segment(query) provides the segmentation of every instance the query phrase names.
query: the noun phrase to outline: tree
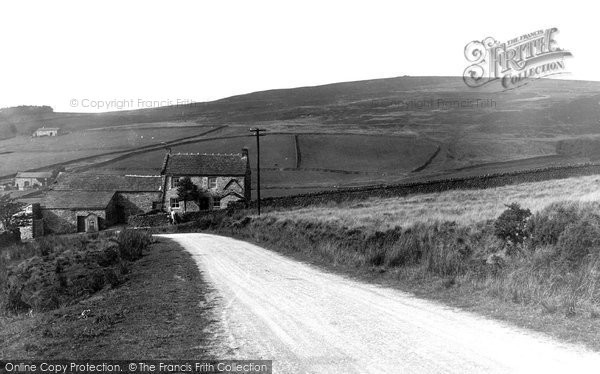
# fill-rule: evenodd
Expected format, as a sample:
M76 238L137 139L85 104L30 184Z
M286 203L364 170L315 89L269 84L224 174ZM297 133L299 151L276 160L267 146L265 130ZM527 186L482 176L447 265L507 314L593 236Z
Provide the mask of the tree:
M194 184L189 177L185 177L180 180L177 189L178 200L183 200L184 204L184 213L187 209L187 201L198 201L200 197L200 192L197 185Z

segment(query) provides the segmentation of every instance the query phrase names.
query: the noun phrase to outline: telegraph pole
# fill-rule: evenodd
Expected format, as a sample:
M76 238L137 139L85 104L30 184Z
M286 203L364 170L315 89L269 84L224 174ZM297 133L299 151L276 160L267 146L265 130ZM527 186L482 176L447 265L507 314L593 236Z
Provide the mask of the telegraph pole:
M255 128L251 128L250 131L251 132L256 136L257 150L257 208L258 214L260 217L261 205L261 198L260 191L261 193L260 184L260 142L259 140L262 132L266 131L265 129Z

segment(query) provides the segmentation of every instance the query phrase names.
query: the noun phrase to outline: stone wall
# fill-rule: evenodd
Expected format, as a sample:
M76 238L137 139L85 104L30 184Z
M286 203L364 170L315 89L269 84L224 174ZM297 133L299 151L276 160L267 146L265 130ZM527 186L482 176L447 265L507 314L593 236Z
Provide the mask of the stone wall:
M385 198L406 196L414 194L435 193L452 190L467 189L483 189L524 183L591 175L600 175L600 163L588 163L579 165L563 166L556 166L527 170L497 173L468 177L444 178L427 181L374 186L340 188L340 189L288 196L263 198L261 202L263 207L278 207L282 208L303 207L332 203L360 200L375 197ZM256 206L255 200L250 206Z
M117 194L116 203L119 216L117 220L123 223L127 222L129 217L149 212L156 208L152 203L161 203L162 192L159 191L155 192L120 192Z
M143 214L134 216L130 216L128 219L128 225L132 227L156 227L169 225L171 223L169 214L162 212L164 213L149 214L147 215Z
M19 213L13 216L13 222L19 229L21 241L33 239L33 238L43 236L43 224L40 205L36 203L25 208Z

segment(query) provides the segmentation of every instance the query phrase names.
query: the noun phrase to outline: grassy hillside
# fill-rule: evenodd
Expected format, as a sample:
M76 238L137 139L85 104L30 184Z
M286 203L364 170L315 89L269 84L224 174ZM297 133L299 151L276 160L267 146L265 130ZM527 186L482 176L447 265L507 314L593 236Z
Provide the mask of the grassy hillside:
M417 176L462 172L468 167L474 175L503 169L519 170L533 165L541 167L556 163L572 163L595 159L599 156L595 146L600 132L600 83L558 80L538 80L516 90L499 92L493 87L474 89L467 87L459 77L399 77L392 78L250 93L211 102L190 105L97 114L82 114L45 112L33 114L0 111L0 129L14 129L23 136L0 142L0 153L8 156L2 174L95 154L96 150L135 148L149 143L148 137L158 143L189 134L199 127L226 125L227 129L214 136L221 139L180 146L178 150L190 152L238 152L241 145L253 146L254 142L249 136L248 127L259 125L275 135L264 137L265 167L265 188L275 195L322 188L326 185L357 185L378 182L387 183ZM53 142L27 138L32 130L40 125L60 127L72 133ZM148 172L159 167L155 162L160 156L150 154L114 167L132 172ZM72 152L73 145L80 150L68 157L60 152ZM281 133L300 136L296 139L279 137ZM296 164L298 148L301 156L301 164Z
M459 190L436 193L419 194L395 198L372 198L362 201L351 201L328 205L318 205L305 208L272 211L269 215L279 220L299 220L320 223L329 223L354 228L368 227L373 230L385 231L397 226L406 227L421 223L429 224L437 222L454 222L467 226L494 219L506 209L506 205L515 202L535 212L540 211L552 203L559 201L587 202L600 200L600 176L586 176L573 178L519 184L480 190Z
M220 355L214 337L220 327L211 310L213 304L197 266L188 253L175 244L159 241L142 249L138 246L138 255L131 259L134 252L132 237L145 238L145 233L121 231L121 235L114 237L108 233L52 237L26 244L0 249L0 356L27 359L128 359L136 356L181 359L197 356L208 358Z
M580 342L600 351L600 253L599 176L588 176L555 181L528 183L485 190L458 191L356 202L331 203L306 209L275 210L267 208L259 218L253 211L203 217L184 229L212 230L219 233L257 242L266 247L334 271L408 291L472 311L504 320L573 342ZM506 204L521 204L509 209Z

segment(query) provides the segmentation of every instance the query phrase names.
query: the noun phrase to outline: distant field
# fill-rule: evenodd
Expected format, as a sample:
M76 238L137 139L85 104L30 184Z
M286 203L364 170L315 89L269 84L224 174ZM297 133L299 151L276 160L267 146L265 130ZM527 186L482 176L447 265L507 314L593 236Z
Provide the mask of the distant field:
M363 201L358 201L282 211L274 211L267 214L278 219L284 219L327 222L350 227L368 227L374 230L386 230L397 226L408 227L420 222L427 223L453 221L462 224L471 224L495 218L506 208L505 204L516 202L533 211L538 211L556 201L600 201L600 176L581 177L520 184L481 190L460 190L395 198L373 198Z
M245 136L249 127L261 126L273 135L263 138L264 187L278 193L337 186L397 182L402 179L426 179L441 174L472 175L583 162L600 157L597 149L600 133L600 82L591 82L541 79L515 90L503 92L489 86L479 89L467 88L460 77L399 77L257 92L194 105L94 114L72 113L53 113L50 109L0 110L0 138L9 133L25 135L0 141L0 175L107 152L129 149L194 135L208 128L226 125L228 129L210 137L230 135L243 137L173 147L174 152L238 153L243 146L249 147L253 161L254 139ZM106 164L111 158L88 160L78 167L93 169L95 162L102 163L99 167L139 173L155 173L163 157L161 151L119 160L112 165ZM30 139L31 130L41 126L59 127L71 133L58 138ZM476 102L478 100L494 104L485 106L456 106L457 102ZM300 148L300 159L297 159L295 134Z
M301 162L297 169L297 159L295 135L269 135L261 138L261 179L264 197L305 192L337 186L362 185L372 183L384 183L399 178L425 162L435 152L436 146L433 142L421 141L404 137L363 136L359 135L302 135L298 137ZM204 141L173 147L171 152L192 153L239 153L243 147L249 148L253 173L253 190L256 183L256 143L252 136ZM159 173L165 153L161 150L146 153L105 165L101 170L117 170L128 173Z
M80 131L66 134L62 136L34 138L27 136L21 136L11 139L0 141L0 158L4 161L0 163L0 175L4 175L57 163L114 151L124 150L151 145L160 144L160 142L196 135L212 128L208 126L200 128L183 127L151 129L128 129L120 131L111 130L95 131Z
M276 135L261 138L261 165L266 168L274 168L279 167L290 168L295 166L295 160L294 141L292 135ZM240 137L223 139L218 139L171 147L173 153L241 153L243 147L247 147L252 155L255 155L256 143L255 139L249 135ZM106 169L136 170L140 168L154 168L159 171L166 152L163 150L146 153L120 161L106 166ZM256 158L251 156L251 164L253 168L256 167Z
M0 155L1 160L0 165L0 175L4 175L13 174L22 171L40 168L48 165L65 162L78 158L98 155L107 151L99 149L91 149L89 150L44 152L45 151L16 152L4 155Z
M298 137L302 156L302 168L315 168L364 171L381 171L395 173L408 172L423 164L437 149L437 143L414 137L380 136L334 135L302 135Z

